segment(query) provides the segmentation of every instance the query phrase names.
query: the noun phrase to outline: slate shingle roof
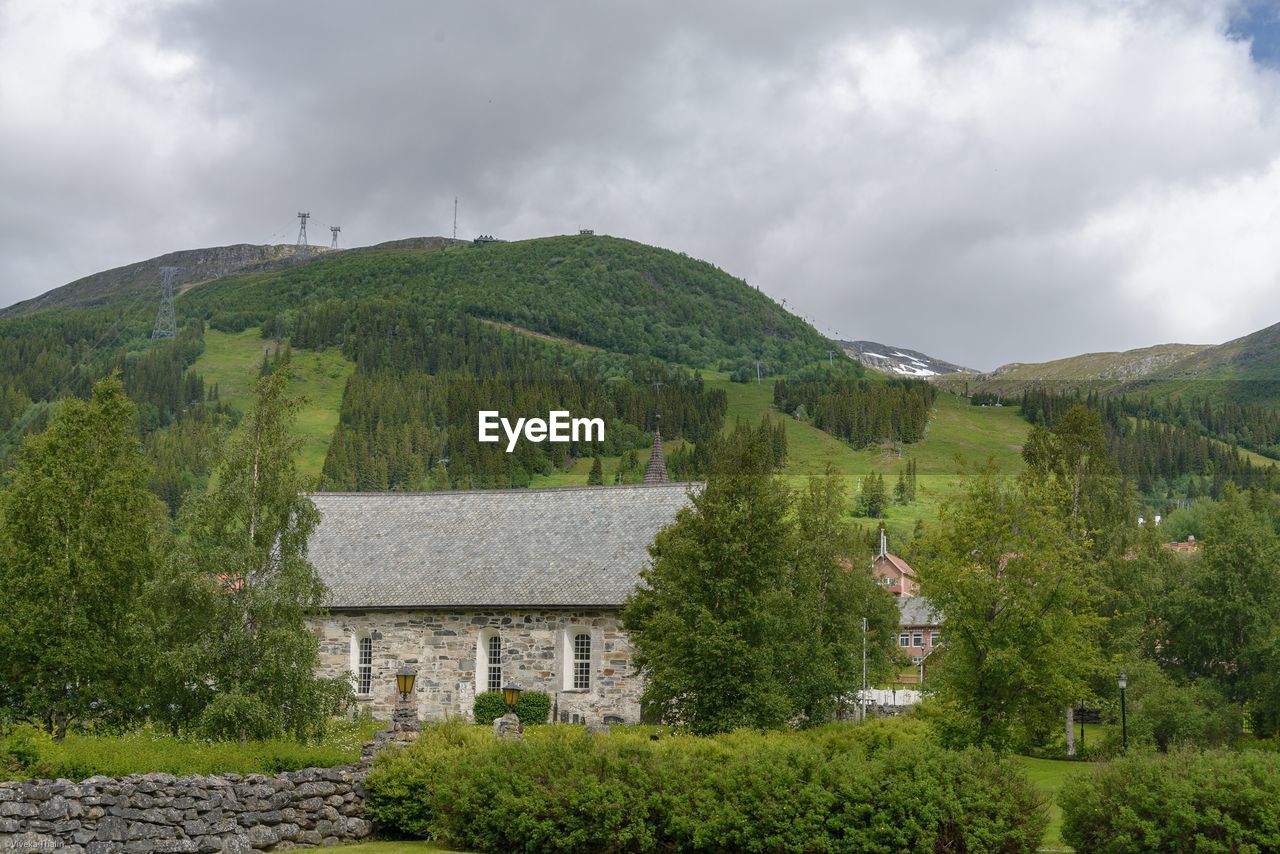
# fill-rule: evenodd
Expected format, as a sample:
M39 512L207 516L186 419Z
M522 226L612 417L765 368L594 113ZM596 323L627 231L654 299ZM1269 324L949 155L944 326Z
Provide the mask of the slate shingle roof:
M899 626L915 626L941 625L941 616L934 611L931 602L925 597L917 596L915 597L901 597L898 601L900 612Z
M647 548L659 530L674 521L678 509L688 504L688 483L605 487L417 493L319 493L311 496L322 519L309 544L309 558L330 589L332 609L621 606L639 582L639 573L649 560Z

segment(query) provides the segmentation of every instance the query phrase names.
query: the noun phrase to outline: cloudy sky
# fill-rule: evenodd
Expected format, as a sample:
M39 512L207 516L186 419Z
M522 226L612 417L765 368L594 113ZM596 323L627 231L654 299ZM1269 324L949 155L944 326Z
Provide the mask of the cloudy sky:
M1219 342L1280 321L1280 6L1275 3L932 0L869 2L467 2L149 2L145 0L0 0L0 302L7 304L92 272L183 248L242 242L292 242L298 209L311 211L313 242L339 224L346 246L449 231L457 196L459 236L533 237L588 228L690 253L745 278L831 334L912 347L977 368L1170 341Z

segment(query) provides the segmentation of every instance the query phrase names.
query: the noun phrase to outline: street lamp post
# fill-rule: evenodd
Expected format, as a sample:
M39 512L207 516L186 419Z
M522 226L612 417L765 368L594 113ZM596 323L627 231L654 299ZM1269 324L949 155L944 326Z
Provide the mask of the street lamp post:
M1120 696L1122 731L1122 751L1127 753L1127 726L1126 699L1127 677L1122 671L1119 675L1117 680Z
M396 687L399 697L392 714L392 732L415 732L419 730L420 726L417 715L417 704L416 697L413 692L416 678L416 670L405 665L398 669L395 675Z
M523 690L512 680L502 689L503 699L508 711L503 715L495 720L493 725L494 733L500 738L509 738L518 739L522 738L523 726L515 712L516 703Z

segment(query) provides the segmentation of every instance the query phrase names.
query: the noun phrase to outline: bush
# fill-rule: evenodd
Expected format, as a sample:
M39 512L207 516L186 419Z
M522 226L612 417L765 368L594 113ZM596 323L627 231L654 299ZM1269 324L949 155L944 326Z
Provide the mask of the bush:
M1090 773L1068 778L1058 796L1063 810L1063 840L1077 850L1115 854L1150 851L1189 852L1274 851L1280 849L1280 756L1256 751L1237 752L1176 752L1166 756L1136 755L1118 759Z
M523 724L542 724L547 723L551 710L551 698L546 692L532 691L521 692L515 707L515 713Z
M507 710L501 692L484 692L476 696L473 707L473 714L475 722L479 724L490 725L498 718L505 714Z
M551 698L547 693L536 691L524 691L519 696L514 711L521 722L525 724L543 724L547 722L551 712ZM476 723L488 725L506 713L507 709L501 692L485 692L476 696L473 707L473 716Z
M197 730L203 737L213 740L232 740L265 739L279 734L283 726L274 710L258 697L235 693L218 694L202 712L197 723Z
M120 776L138 773L161 772L179 775L230 773L276 773L304 768L353 764L360 759L361 746L381 724L365 721L353 722L333 721L324 740L305 744L283 739L237 742L221 742L195 738L179 738L157 729L145 728L122 735L92 735L70 731L62 743L55 743L49 735L32 727L18 727L6 738L0 738L0 779L61 778L80 780L95 775Z
M366 783L368 812L381 826L479 851L555 851L614 852L644 850L822 851L1035 851L1047 823L1046 804L1014 764L985 751L944 751L910 738L896 744L884 728L862 737L860 727L832 725L800 733L737 732L712 738L678 735L651 740L648 731L619 730L601 737L578 727L536 727L521 741L497 740L482 729L454 721L426 728L413 747L380 755Z

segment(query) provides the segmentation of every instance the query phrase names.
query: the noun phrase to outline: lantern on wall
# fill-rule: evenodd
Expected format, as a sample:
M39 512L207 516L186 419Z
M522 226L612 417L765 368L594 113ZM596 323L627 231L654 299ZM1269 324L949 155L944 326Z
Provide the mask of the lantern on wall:
M397 689L401 695L401 700L406 700L413 690L416 677L416 670L403 665L395 674Z

